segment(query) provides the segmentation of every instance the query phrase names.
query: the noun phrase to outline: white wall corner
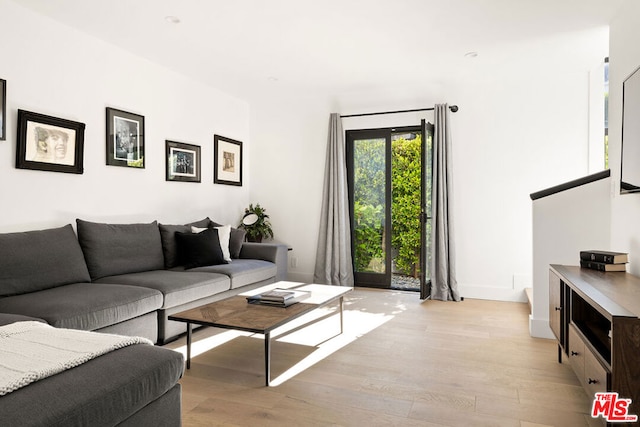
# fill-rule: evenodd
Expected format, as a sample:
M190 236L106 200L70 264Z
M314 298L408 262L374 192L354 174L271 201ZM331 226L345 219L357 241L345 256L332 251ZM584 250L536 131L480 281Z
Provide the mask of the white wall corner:
M529 317L529 326L530 336L535 338L556 339L552 332L549 326L549 319L535 319L532 314Z

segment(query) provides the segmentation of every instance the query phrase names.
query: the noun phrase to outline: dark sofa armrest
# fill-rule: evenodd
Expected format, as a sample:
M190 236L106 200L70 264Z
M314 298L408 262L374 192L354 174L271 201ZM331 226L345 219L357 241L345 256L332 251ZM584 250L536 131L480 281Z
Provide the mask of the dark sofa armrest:
M288 246L283 244L271 243L262 243L244 242L242 246L239 258L244 259L257 259L275 263L277 268L276 281L286 280L288 267Z
M23 315L15 314L0 313L0 326L6 325L20 321L38 321L43 323L47 322L42 319L36 318L28 316Z

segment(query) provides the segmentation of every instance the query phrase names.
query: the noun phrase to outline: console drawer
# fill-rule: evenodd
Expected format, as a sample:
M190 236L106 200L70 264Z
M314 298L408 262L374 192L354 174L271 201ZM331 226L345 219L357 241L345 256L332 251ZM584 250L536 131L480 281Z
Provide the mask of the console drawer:
M572 368L579 380L583 383L585 368L585 347L584 343L579 335L576 331L575 325L569 323L569 340L568 349L569 361Z
M606 368L602 366L591 351L586 351L584 358L584 377L586 384L585 384L587 393L590 398L594 397L596 392L605 392L609 390L610 374Z

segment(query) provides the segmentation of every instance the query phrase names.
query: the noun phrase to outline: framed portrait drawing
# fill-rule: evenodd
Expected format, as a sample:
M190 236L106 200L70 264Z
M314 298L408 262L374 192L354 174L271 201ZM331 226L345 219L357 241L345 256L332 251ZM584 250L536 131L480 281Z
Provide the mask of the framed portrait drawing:
M73 121L18 109L18 121L16 159L16 168L83 174L83 156L85 124Z
M218 135L214 135L214 183L219 184L242 186L242 142L231 139Z
M6 140L6 80L0 79L0 140Z
M177 142L166 140L166 181L201 182L201 146Z
M144 140L144 116L139 115L107 107L106 112L106 165L140 168L144 168L144 151L145 147Z

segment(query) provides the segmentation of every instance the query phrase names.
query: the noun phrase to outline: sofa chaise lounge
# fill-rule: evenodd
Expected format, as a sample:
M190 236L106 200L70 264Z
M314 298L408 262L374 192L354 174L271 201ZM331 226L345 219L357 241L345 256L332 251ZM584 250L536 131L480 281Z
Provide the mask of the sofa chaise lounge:
M49 427L88 426L134 426L138 427L181 426L181 387L178 381L183 374L184 366L182 353L150 345L138 344L110 352L74 368L32 383L0 397L0 424L4 426L45 426ZM19 321L42 320L18 315L0 314L0 327Z

